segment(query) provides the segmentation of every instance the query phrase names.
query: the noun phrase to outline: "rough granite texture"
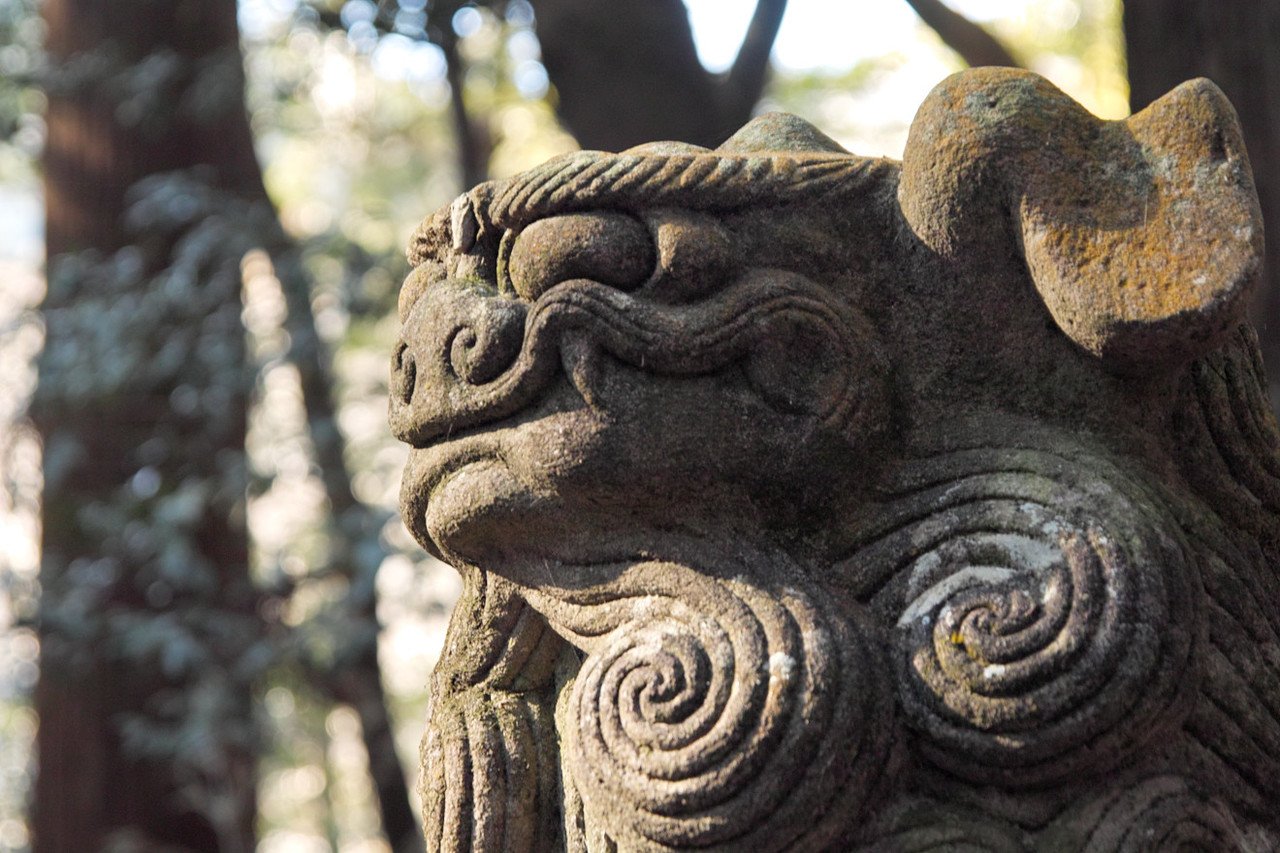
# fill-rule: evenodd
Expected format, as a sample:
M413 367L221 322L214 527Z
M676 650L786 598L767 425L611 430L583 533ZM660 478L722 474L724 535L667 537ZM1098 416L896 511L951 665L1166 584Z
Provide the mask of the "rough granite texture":
M1241 320L1262 256L1262 224L1234 110L1210 81L1189 81L1127 121L1102 122L1031 72L977 68L944 80L919 109L902 162L856 157L795 116L762 115L714 151L673 143L567 155L517 177L478 186L426 221L414 239L392 375L391 428L413 448L403 481L403 519L424 547L456 567L466 582L437 671L422 754L426 833L430 850L1081 850L1280 850L1280 435L1266 399L1253 332Z

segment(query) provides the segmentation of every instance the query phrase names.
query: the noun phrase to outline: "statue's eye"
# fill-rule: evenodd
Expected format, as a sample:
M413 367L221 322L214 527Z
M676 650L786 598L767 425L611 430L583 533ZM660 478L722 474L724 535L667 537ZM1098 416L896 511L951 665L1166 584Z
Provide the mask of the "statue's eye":
M644 284L654 272L656 253L648 228L635 218L617 212L596 212L556 216L540 220L528 226L516 236L505 253L506 275L517 293L526 300L535 300L550 287L567 280L586 278L623 290L633 290Z

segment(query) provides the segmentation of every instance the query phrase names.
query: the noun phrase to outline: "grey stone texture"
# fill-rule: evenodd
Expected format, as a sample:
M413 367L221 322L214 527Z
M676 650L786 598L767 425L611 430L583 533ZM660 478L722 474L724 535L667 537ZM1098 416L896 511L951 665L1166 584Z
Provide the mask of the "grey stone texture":
M715 151L662 142L618 154L579 152L472 190L424 222L413 240L392 372L391 428L413 447L403 480L403 519L420 543L460 571L465 584L431 688L431 712L422 749L426 833L430 850L1275 850L1280 835L1280 435L1266 400L1254 335L1242 318L1263 254L1261 219L1234 111L1212 82L1191 80L1127 121L1100 121L1034 73L986 67L945 79L919 109L902 162L854 156L795 116L758 117Z

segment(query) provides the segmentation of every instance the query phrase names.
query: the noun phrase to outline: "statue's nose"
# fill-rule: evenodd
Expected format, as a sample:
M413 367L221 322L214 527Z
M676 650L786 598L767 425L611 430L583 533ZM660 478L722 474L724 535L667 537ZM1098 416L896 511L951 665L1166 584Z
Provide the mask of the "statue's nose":
M480 419L489 386L515 363L521 350L527 308L523 303L498 295L494 290L467 282L446 281L429 286L408 313L392 357L390 384L390 423L393 433L401 440L419 447L461 422Z

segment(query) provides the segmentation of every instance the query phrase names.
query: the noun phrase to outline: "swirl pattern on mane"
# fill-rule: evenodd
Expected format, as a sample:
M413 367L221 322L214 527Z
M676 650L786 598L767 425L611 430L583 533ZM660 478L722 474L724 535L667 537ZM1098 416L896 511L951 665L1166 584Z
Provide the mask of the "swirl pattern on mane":
M567 715L571 721L564 749L588 817L624 847L736 849L817 849L851 834L888 766L893 716L876 644L862 613L839 609L795 572L786 586L762 587L750 581L750 566L733 578L719 578L673 563L641 563L628 567L617 583L586 596L530 596L558 629L575 636L588 655L575 679Z
M1187 712L1194 683L1187 670L1198 633L1199 614L1190 604L1197 575L1178 533L1146 494L1111 464L1030 449L953 451L904 464L894 480L899 490L876 524L880 537L844 562L863 574L867 593L898 611L896 637L899 697L908 720L919 734L918 750L931 761L959 777L1034 786L1081 778L1108 770L1161 734L1176 729Z

